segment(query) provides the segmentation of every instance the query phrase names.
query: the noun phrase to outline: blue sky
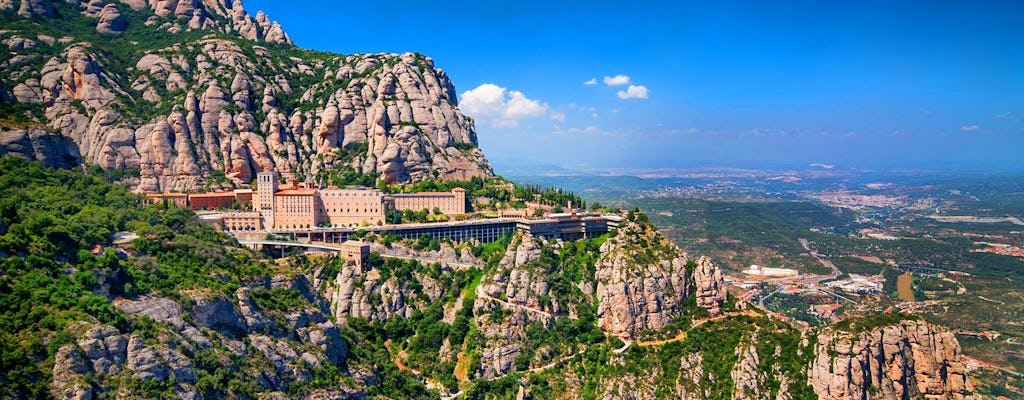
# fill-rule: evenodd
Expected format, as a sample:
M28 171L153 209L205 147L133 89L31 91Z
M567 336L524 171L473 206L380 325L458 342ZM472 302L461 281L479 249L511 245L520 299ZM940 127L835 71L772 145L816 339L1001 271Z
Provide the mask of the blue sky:
M356 1L348 2L246 0L248 11L263 10L281 23L299 46L338 53L415 51L428 55L453 78L460 96L460 109L476 118L480 143L499 171L521 164L603 167L794 166L820 162L844 167L1006 169L1024 170L1024 76L1024 2L835 2L765 2L761 1L653 2L648 3L527 1L501 2Z

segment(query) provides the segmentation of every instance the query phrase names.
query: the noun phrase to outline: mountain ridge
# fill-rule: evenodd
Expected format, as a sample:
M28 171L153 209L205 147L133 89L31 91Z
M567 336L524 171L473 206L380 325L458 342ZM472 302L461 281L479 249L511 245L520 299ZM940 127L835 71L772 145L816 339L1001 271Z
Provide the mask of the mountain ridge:
M297 49L279 26L261 13L253 20L239 2L153 0L118 3L95 0L73 4L51 4L44 0L25 0L21 4L37 3L31 20L15 19L13 2L0 5L15 29L4 33L3 42L11 51L4 63L2 97L22 124L5 123L0 133L0 152L41 160L60 160L62 165L84 162L105 169L139 170L139 179L125 182L141 191L220 189L247 185L258 171L275 170L285 176L324 181L348 171L375 176L394 184L434 179L459 180L493 175L490 164L478 147L472 119L460 113L452 80L427 57L413 53L338 55ZM66 151L46 145L62 140L39 139L54 135L67 138L78 147ZM60 29L47 24L53 17L69 25ZM110 26L124 26L123 32L105 33ZM42 24L43 34L24 31ZM208 22L193 23L198 15ZM109 10L123 9L114 17ZM95 23L97 32L86 29Z
M351 398L433 398L458 394L474 399L549 398L583 399L730 398L739 399L868 398L877 393L957 399L971 397L955 335L944 329L897 314L826 330L799 330L729 296L721 273L707 256L693 259L657 231L640 209L628 213L615 233L572 242L536 238L522 233L491 243L425 243L390 244L391 238L365 237L376 250L406 247L403 253L480 265L466 269L370 255L364 266L338 257L296 257L274 264L202 224L190 211L153 203L77 171L47 170L19 161L0 158L0 280L4 373L0 393L14 397ZM150 0L55 2L46 0L0 0L4 45L0 153L65 167L84 163L130 176L122 182L139 191L222 189L248 184L255 172L272 169L293 177L332 182L345 173L367 174L392 183L492 176L490 165L478 146L472 119L460 113L452 80L427 57L415 53L339 55L300 49L266 16L249 17L239 1ZM113 244L113 233L132 230L139 237L127 243ZM932 375L925 365L941 365L944 375Z

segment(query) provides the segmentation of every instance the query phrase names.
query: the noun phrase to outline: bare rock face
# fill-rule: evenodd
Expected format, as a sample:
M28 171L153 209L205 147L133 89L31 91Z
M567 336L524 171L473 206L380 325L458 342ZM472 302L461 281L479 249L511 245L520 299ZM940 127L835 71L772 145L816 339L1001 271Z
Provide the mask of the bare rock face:
M331 313L338 318L356 317L382 321L392 318L411 318L415 309L424 309L428 304L436 301L444 295L444 287L436 280L426 275L417 272L410 277L384 276L379 269L369 266L357 267L353 262L347 262L336 276L324 276L319 272L313 283L324 295L330 306ZM444 268L441 273L452 273L450 269Z
M600 398L608 400L653 400L659 398L653 389L650 383L653 374L640 376L634 375L626 375L614 378L604 383Z
M627 221L619 229L618 234L602 245L596 273L599 326L609 334L627 338L643 331L661 329L679 315L680 307L689 292L686 282L686 254L650 226Z
M814 359L808 371L808 382L822 399L887 399L914 398L937 399L964 399L971 395L959 345L953 333L923 321L904 320L895 324L872 328L863 332L853 333L827 328L819 334Z
M62 135L35 128L22 129L0 130L0 156L12 156L30 160L40 161L45 167L68 168L81 163L81 156L75 143Z
M155 337L143 337L136 333L125 333L112 326L92 323L79 323L68 328L76 342L61 347L55 356L51 386L53 396L60 398L84 399L113 397L123 377L156 382L174 381L176 396L183 398L201 398L197 387L199 372L193 358L201 350L216 351L218 363L237 362L241 359L258 359L265 363L257 366L256 383L265 391L287 390L288 383L308 381L313 378L312 370L325 365L343 366L349 350L338 328L320 305L322 301L302 275L292 277L280 276L268 277L238 289L232 299L199 290L187 293L189 308L169 298L152 295L131 299L116 299L113 305L133 318L146 317L159 322ZM308 304L272 310L261 309L252 299L253 290L295 290ZM345 391L332 398L359 398L362 394L355 391Z
M556 316L575 317L575 310L569 310L567 299L558 298L547 281L550 270L557 266L543 261L542 254L546 251L550 252L559 250L559 243L540 242L529 234L518 233L513 238L499 264L482 278L477 290L474 306L475 322L486 339L486 346L482 350L480 375L492 378L512 372L516 368L515 361L526 339L526 326L537 322L546 327L550 327Z
M127 22L118 9L115 4L108 4L102 8L98 15L99 20L97 24L97 31L101 33L117 34L127 30Z
M759 357L756 346L757 336L752 334L749 345L742 345L736 349L737 361L731 372L731 376L735 386L733 399L738 400L755 400L765 398L765 384L767 380L766 371L761 370Z
M709 377L703 370L703 355L699 352L692 352L683 355L680 360L680 370L682 374L676 383L675 392L677 398L684 399L703 399L711 397L711 392L708 381Z
M703 256L696 261L696 268L693 272L697 305L708 310L710 316L718 316L721 312L721 308L727 297L727 293L721 271L715 266L714 266L709 257Z
M108 60L102 43L41 41L17 33L5 34L3 41L19 59L44 58L44 64L22 62L0 70L0 76L12 93L4 99L41 105L44 116L39 122L76 144L82 161L106 169L138 169L141 176L127 182L142 191L194 190L211 187L210 176L219 172L229 179L213 189L224 189L249 184L257 172L270 170L310 177L335 168L348 168L392 182L409 182L430 179L464 180L492 175L491 167L479 148L472 120L458 111L455 90L448 76L427 57L411 53L334 56L307 62L254 44L251 51L230 40L206 38L145 52L130 70ZM153 0L145 5L166 17L197 19L195 29L208 29L207 23L233 21L230 30L253 40L264 40L260 32L287 38L277 25L264 16L252 20L239 3ZM83 13L99 19L96 28L109 33L123 32L126 27L117 5L96 0L79 2ZM37 149L36 153L61 153L61 149Z
M50 18L54 17L54 11L50 0L22 0L18 9L18 14L24 17L30 18L35 17L43 17Z

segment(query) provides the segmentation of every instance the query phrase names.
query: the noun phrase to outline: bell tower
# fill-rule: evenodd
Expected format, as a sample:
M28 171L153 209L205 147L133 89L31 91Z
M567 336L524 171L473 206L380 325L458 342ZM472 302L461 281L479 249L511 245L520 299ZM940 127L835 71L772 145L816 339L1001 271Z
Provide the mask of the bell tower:
M271 229L274 225L274 194L278 188L278 180L277 173L273 171L257 173L257 194L256 209L260 214L263 219L265 229Z

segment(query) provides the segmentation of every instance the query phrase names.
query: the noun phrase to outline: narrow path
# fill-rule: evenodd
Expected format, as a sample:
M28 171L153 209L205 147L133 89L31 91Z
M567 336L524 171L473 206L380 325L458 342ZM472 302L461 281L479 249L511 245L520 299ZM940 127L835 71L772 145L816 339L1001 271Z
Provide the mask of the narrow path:
M541 315L545 317L554 318L558 317L559 315L532 307L510 302L506 300L499 299L489 295L483 291L479 284L476 289L476 296L479 298L484 298L507 306L511 308L514 308ZM572 316L564 316L574 320L579 318Z
M614 354L621 354L628 350L632 343L632 340L628 339L623 339L619 338L624 341L624 345L620 348L612 350Z
M579 355L584 354L586 350L584 347L580 352L571 354L560 358L553 361L548 364L538 367L528 369L528 372L534 373L543 371L554 367L560 363L567 361Z

